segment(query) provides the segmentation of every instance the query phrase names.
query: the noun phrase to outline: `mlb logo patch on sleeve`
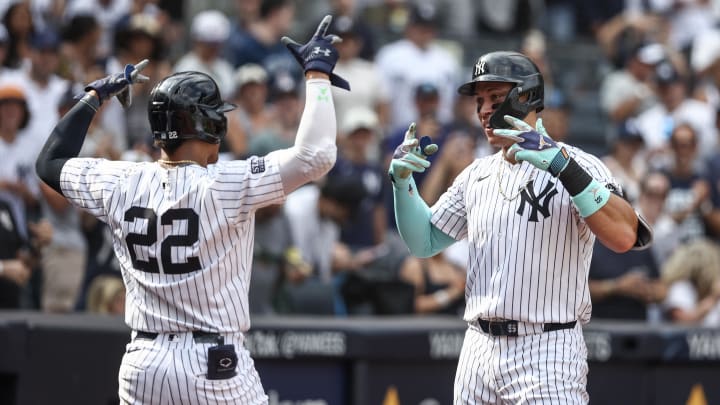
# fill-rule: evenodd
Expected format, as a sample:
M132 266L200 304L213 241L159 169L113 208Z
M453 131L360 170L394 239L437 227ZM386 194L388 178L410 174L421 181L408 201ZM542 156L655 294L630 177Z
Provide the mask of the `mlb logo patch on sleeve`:
M264 158L255 158L251 159L251 172L254 174L261 173L265 171L265 165Z

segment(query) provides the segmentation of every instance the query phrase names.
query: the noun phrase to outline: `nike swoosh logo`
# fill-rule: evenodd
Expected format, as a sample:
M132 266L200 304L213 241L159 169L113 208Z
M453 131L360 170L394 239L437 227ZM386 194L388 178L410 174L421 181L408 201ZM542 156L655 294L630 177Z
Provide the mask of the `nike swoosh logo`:
M490 174L489 174L485 176L480 176L477 180L477 182L480 182L488 178L489 176L490 178Z

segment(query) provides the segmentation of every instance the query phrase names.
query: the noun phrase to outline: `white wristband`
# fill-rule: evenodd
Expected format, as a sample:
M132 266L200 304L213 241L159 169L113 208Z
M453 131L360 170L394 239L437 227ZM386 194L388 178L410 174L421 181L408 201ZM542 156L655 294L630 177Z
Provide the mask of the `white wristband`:
M440 290L432 294L437 303L442 307L444 307L448 305L450 301L450 297L449 293L445 290Z
M4 270L4 263L1 259L0 261L0 274L3 274Z

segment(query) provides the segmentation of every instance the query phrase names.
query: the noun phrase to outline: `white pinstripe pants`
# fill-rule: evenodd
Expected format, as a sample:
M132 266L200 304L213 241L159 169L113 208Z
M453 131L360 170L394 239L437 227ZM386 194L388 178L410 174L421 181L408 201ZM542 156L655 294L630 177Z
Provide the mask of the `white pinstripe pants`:
M169 334L161 334L153 340L143 339L133 339L126 347L119 373L119 396L122 404L151 404L155 405L172 404L240 404L245 405L268 404L268 398L265 394L253 361L244 346L242 334L225 335L225 344L234 344L238 357L237 376L223 380L208 380L205 376L207 369L207 349L214 343L195 343L191 333L179 333L174 338Z
M587 362L587 350L579 322L575 328L514 337L499 336L495 337L485 334L476 325L471 325L466 332L456 374L454 388L454 405L497 404L587 404L589 400L586 387L588 369Z

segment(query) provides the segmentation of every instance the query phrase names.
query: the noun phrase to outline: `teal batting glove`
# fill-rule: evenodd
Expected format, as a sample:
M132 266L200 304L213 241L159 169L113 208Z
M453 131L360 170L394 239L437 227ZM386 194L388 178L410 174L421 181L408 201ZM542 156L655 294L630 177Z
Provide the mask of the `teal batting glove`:
M421 173L430 167L430 163L426 158L438 151L438 146L432 142L430 136L423 136L419 141L416 136L416 125L413 121L406 132L403 143L396 148L389 169L388 173L392 182L395 183L407 180L413 172Z
M507 156L520 162L525 160L538 168L550 172L555 178L567 167L570 157L565 148L561 147L550 137L542 124L542 119L538 119L536 128L532 128L529 124L515 117L507 115L503 119L516 129L495 129L494 134L516 142L507 150Z
M603 207L610 199L610 191L590 176L575 160L570 157L565 148L560 146L550 137L542 124L542 120L538 119L535 129L520 119L506 115L504 119L516 129L495 129L494 134L517 142L508 149L507 155L518 161L526 161L558 178L568 192L580 215L584 218L592 215Z

